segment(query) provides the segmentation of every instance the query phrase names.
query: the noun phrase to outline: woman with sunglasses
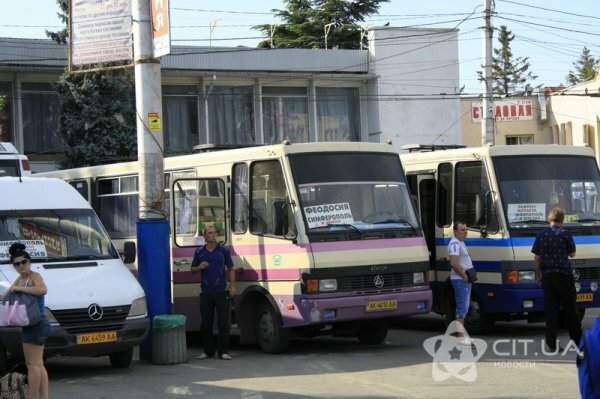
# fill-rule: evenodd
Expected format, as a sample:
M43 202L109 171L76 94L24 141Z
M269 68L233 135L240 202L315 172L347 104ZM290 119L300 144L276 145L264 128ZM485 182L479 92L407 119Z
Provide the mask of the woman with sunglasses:
M22 339L24 356L28 371L29 399L48 399L48 376L43 362L44 345L50 331L50 327L49 323L45 317L44 304L44 297L47 292L47 288L41 275L31 270L30 256L26 249L25 245L21 243L13 243L9 249L10 258L12 263L19 275L10 288L10 292L21 292L37 296L42 320L38 323L32 326L23 327Z

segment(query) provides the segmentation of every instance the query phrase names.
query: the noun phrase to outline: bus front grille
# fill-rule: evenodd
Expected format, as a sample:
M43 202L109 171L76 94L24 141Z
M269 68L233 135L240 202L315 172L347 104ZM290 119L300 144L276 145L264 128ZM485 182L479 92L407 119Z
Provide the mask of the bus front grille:
M384 274L374 275L374 274L355 276L348 276L340 278L339 281L338 290L343 291L385 291L414 285L412 272L403 272L401 273Z

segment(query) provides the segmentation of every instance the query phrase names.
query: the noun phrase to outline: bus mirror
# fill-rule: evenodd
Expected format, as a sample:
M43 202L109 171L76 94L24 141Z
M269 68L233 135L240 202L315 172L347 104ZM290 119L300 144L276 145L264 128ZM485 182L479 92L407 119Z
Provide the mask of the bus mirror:
M499 232L499 226L498 215L496 207L496 192L492 191L487 191L484 198L485 206L485 222L483 227L482 225L481 233L483 237L487 236L489 234L495 234Z
M274 235L283 235L287 239L292 239L296 238L296 231L295 226L293 223L293 215L291 205L292 203L281 200L277 200L272 202L272 228L271 230Z
M127 264L132 263L134 263L136 259L136 246L135 242L131 241L126 241L124 244L124 248L123 252L122 257L123 262Z

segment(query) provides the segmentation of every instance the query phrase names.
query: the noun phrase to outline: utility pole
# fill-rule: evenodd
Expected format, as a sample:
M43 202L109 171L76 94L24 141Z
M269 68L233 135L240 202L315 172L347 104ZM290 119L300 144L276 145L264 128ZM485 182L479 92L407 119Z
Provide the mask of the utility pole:
M169 227L164 206L164 174L161 85L161 69L159 60L154 57L150 0L132 0L136 108L138 160L139 166L139 218L137 223L138 273L140 282L145 291L149 317L171 313ZM151 358L152 344L147 339L141 347L140 356L145 359Z
M482 67L483 89L483 114L481 132L481 136L482 146L490 145L494 145L494 123L493 100L492 61L492 47L493 29L491 23L491 0L484 0L484 19L483 42L483 63Z

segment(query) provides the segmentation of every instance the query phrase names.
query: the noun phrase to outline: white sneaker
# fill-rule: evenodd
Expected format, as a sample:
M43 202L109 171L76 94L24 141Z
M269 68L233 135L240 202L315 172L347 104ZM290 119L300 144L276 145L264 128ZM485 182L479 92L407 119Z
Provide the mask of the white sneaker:
M471 338L468 337L463 339L458 342L459 345L470 346L474 345L473 344L473 342Z
M222 354L218 357L223 360L231 360L232 358L229 354L225 353Z

